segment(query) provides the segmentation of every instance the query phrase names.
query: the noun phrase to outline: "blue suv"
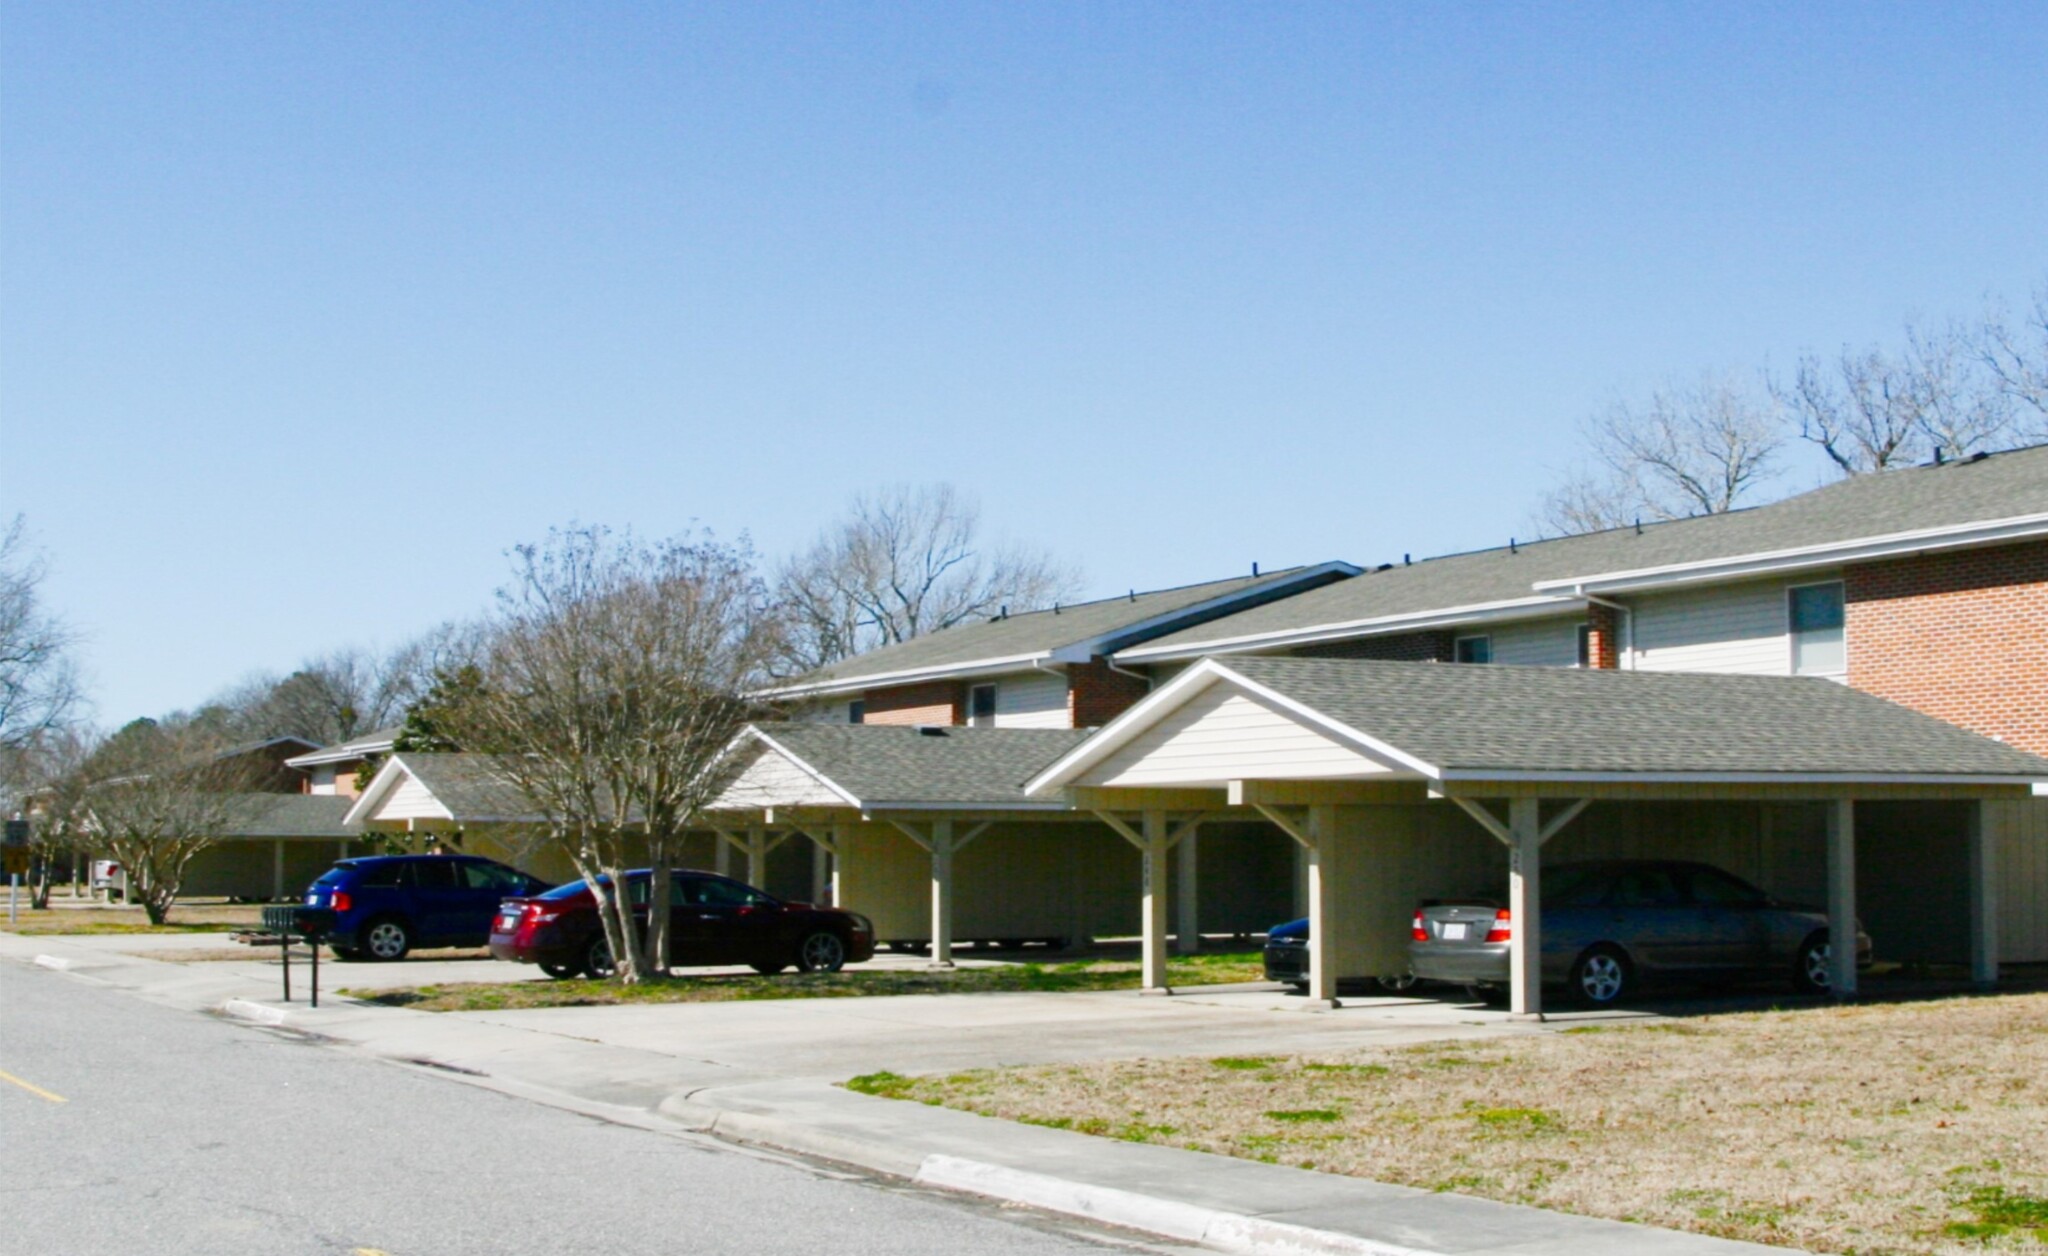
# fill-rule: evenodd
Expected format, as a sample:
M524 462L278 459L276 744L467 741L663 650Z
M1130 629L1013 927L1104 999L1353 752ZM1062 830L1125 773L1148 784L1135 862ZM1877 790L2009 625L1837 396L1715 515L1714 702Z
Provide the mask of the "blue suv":
M310 886L304 897L305 906L333 910L337 916L330 938L333 951L341 959L399 960L416 947L480 947L487 944L497 907L505 899L531 896L550 888L548 883L512 868L481 857L460 855L404 855L343 859Z

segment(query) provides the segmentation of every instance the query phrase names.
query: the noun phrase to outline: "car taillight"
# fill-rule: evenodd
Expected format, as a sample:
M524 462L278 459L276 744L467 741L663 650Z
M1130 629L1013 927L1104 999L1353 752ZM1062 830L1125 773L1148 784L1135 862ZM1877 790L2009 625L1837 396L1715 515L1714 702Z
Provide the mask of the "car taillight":
M1498 942L1509 942L1511 938L1511 912L1505 908L1497 909L1492 927L1486 935L1484 941L1489 943Z
M1411 930L1411 937L1413 941L1424 942L1429 941L1429 936L1422 913L1417 911L1413 919Z
M337 913L348 913L352 908L352 897L347 891L337 890L331 893L329 906Z

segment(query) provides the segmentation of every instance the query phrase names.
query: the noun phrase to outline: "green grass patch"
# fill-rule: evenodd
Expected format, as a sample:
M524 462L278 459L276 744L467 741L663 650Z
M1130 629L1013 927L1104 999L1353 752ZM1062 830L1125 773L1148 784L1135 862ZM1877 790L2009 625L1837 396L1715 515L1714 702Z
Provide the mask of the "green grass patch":
M1386 1065L1367 1063L1341 1063L1309 1062L1301 1065L1303 1071L1316 1073L1335 1074L1358 1077L1373 1077L1389 1075L1392 1070Z
M850 1078L845 1084L846 1088L857 1093L887 1098L904 1098L914 1083L914 1079L883 1070Z
M2048 1243L2048 1197L2032 1196L1997 1185L1975 1187L1962 1201L1959 1207L1975 1214L1976 1220L1951 1222L1941 1228L1943 1233L1952 1237L1974 1239L1992 1239L2013 1236L2026 1236L2037 1242Z
M1294 1109L1270 1110L1263 1113L1266 1118L1288 1124L1321 1123L1332 1123L1341 1119L1342 1113L1336 1109L1316 1108L1314 1109Z
M1552 1128L1556 1123L1554 1117L1543 1110L1519 1107L1493 1107L1472 1110L1472 1116L1482 1126L1494 1130L1516 1132L1530 1132Z
M460 983L395 989L341 990L345 996L380 1005L433 1012L510 1010L630 1004L1020 992L1061 993L1134 989L1140 984L1138 964L1119 961L1082 960L1051 966L1033 963L932 971L912 969L855 970L829 974L787 973L767 976L751 973L682 976L626 985L613 981L587 980ZM1193 957L1207 962L1196 965L1169 965L1169 983L1187 985L1240 980L1220 955Z
M1276 1060L1271 1057L1233 1057L1227 1056L1214 1058L1209 1062L1217 1068L1233 1071L1248 1071L1270 1069Z

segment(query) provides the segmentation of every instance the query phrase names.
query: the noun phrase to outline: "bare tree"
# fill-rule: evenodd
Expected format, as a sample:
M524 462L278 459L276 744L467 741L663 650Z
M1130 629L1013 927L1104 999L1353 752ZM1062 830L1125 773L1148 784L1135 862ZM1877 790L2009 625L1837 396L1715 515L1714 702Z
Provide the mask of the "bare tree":
M81 686L69 651L75 642L74 634L42 606L39 591L47 570L41 556L31 549L23 517L18 514L0 535L0 752L16 749L62 727L76 715L82 702Z
M32 866L29 882L31 908L47 909L55 874L59 864L75 869L78 860L90 855L91 839L84 765L94 739L77 728L67 727L46 731L7 756L4 782L0 781L8 815L18 814L28 822Z
M1581 432L1591 465L1572 474L1546 498L1539 512L1538 526L1547 534L1570 534L1623 526L1636 520L1680 518L1731 511L1771 477L1784 436L1764 403L1731 380L1710 375L1688 384L1670 384L1653 392L1643 404L1620 402L1582 425Z
M194 718L247 741L287 734L325 745L346 741L372 731L396 726L431 685L436 670L467 656L469 628L448 623L383 653L361 647L346 647L307 660L287 676L259 673L243 680L202 707Z
M228 832L250 804L250 793L271 767L266 761L233 752L203 726L137 722L94 749L82 767L85 810L93 841L121 864L131 900L140 902L152 924L162 924L179 896L190 861Z
M1078 571L1047 553L1016 544L982 542L979 505L947 484L921 486L899 485L855 497L844 520L826 529L806 551L781 565L776 582L777 601L786 619L786 641L777 670L783 675L801 673L865 651L996 614L1005 606L1017 611L1038 609L1075 594L1081 584Z
M1773 383L1774 396L1796 425L1799 437L1816 445L1846 474L1861 474L1937 458L1958 458L2004 445L2015 436L2013 397L1998 379L1983 340L1954 326L1932 329L1908 323L1904 350L1888 352L1875 346L1861 351L1845 349L1829 364L1812 355L1801 358L1790 383Z
M475 677L458 677L438 691L435 730L469 750L489 752L496 775L523 794L546 824L545 840L562 850L593 889L620 980L635 982L667 970L669 866L682 837L716 788L707 768L751 714L744 694L760 682L774 646L776 626L749 550L702 537L646 544L593 527L574 527L514 551L514 580L500 594ZM626 870L642 856L651 863L649 927L641 931L624 888Z
M2031 306L2015 319L1996 307L1984 317L1974 340L1977 356L2004 396L2028 418L2014 421L2020 434L2032 440L2048 439L2048 282L2034 292Z

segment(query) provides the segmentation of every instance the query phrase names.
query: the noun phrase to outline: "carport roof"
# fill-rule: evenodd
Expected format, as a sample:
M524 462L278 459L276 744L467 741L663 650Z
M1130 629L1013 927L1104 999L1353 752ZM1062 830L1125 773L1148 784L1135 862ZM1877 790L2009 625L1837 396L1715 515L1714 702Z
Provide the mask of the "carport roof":
M535 809L519 790L492 770L492 756L466 753L403 752L389 758L348 812L349 823L359 825L369 820L380 805L406 780L416 781L447 813L445 818L460 822L509 822L532 818Z
M1265 705L1401 774L1435 779L1542 780L1949 782L2019 784L2048 780L2048 760L1835 682L1813 678L1279 658L1205 659L1113 722L1029 783L1034 793L1076 782L1086 770L1213 684L1231 684Z
M356 836L343 822L354 801L346 796L269 793L248 793L233 799L226 813L226 821L217 836L229 839L324 839L347 840Z
M1027 798L1023 785L1031 776L1088 738L1088 730L865 725L784 722L752 724L741 734L728 754L752 754L742 762L750 764L764 754L778 753L822 784L846 806L864 809L916 808L1006 809L1055 807L1059 804Z

